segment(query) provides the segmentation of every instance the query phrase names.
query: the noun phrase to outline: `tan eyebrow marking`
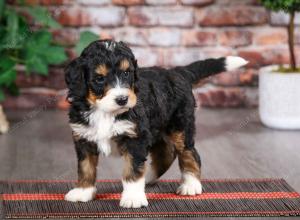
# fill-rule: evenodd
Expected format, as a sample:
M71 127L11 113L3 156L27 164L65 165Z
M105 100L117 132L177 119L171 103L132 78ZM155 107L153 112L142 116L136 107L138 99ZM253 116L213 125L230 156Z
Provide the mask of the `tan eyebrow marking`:
M120 63L120 69L124 71L126 71L129 67L130 65L128 60L127 59L123 59Z
M104 76L106 76L108 72L108 69L106 65L104 64L100 64L102 65L97 66L96 70L95 70L97 74Z

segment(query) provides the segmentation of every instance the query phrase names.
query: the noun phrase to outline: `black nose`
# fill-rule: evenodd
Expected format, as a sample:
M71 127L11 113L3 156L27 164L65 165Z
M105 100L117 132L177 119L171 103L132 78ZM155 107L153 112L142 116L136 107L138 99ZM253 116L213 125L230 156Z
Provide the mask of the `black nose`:
M126 105L128 100L128 96L118 96L115 101L116 101L117 104L121 106L122 106Z

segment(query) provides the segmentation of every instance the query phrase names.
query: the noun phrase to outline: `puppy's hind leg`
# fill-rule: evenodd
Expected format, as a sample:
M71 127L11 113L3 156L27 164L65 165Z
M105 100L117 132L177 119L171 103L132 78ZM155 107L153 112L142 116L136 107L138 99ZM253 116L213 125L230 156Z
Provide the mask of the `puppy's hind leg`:
M65 196L65 200L73 202L86 202L94 199L96 192L95 182L96 180L96 173L98 161L98 154L97 147L90 143L84 140L75 140L75 145L77 153L78 161L78 182L77 187L69 191Z
M154 184L158 179L160 177L168 170L174 161L176 157L176 154L175 149L173 144L165 140L160 140L154 144L151 148L150 150L151 162L150 166L147 167L146 176L146 184Z
M200 181L201 171L201 163L199 155L193 145L193 140L191 146L186 145L189 141L186 140L186 136L184 132L176 132L171 135L171 138L174 142L175 146L178 156L179 165L182 175L181 184L177 190L177 193L181 195L194 195L202 193L202 186Z

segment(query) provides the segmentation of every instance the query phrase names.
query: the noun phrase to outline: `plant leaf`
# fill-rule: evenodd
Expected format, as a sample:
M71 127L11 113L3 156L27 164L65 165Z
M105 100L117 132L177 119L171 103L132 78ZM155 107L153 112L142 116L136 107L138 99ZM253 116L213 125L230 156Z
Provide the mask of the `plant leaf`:
M12 48L13 48L18 44L17 39L18 41L18 32L19 18L16 12L10 9L6 11L7 13L7 32L6 43L7 47Z
M60 24L53 19L50 13L46 8L40 6L36 6L34 7L30 7L26 8L26 10L36 21L44 26L54 28L60 28L61 26Z
M26 62L26 68L28 72L35 72L42 75L48 75L48 65L45 60L41 57L37 56L35 56L30 59L30 60Z
M41 54L45 54L47 53L47 49L49 46L51 39L51 34L48 32L44 31L40 31L38 32L34 32L32 36L27 42L25 45L24 49L22 51L23 58L24 58L26 63L31 61L32 58Z
M86 46L87 46L92 42L99 39L99 36L89 31L85 31L80 33L80 38L78 42L75 47L75 52L76 50L77 55L81 55L80 54Z
M51 33L50 33L47 31L41 30L43 31L38 31L33 33L33 42L30 44L32 45L40 48L45 47L46 47L50 44L52 36Z
M4 72L0 74L0 85L4 85L8 87L9 86L16 80L16 74L17 74L15 69L11 68L13 69L9 69Z
M0 0L0 21L1 21L5 6L5 4L4 0Z
M8 70L13 69L16 63L16 62L9 58L5 56L1 56L0 59L0 75L3 71L4 72Z
M57 46L49 46L45 52L45 54L44 54L47 61L47 63L52 64L60 64L67 60L67 56L66 55L63 47Z

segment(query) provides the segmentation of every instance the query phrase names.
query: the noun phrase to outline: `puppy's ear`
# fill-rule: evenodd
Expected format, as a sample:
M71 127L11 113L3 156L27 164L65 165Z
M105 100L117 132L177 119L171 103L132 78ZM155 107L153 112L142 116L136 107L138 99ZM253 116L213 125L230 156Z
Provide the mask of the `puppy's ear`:
M80 100L86 97L87 93L87 86L83 63L82 59L79 57L69 63L67 67L65 69L65 81L68 88L69 89L68 94L67 101L72 102L76 100Z
M133 62L134 70L134 81L136 82L138 80L137 73L138 66L137 61L136 59L133 59L132 64Z

